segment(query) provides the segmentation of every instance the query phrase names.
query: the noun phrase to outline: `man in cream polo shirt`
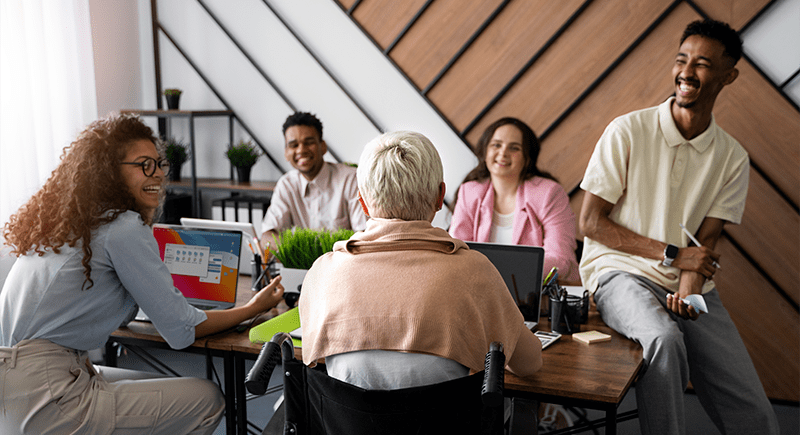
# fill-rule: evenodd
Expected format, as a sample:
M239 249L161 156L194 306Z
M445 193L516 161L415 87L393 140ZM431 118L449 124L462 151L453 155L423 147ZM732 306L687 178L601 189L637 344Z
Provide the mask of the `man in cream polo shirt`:
M656 107L633 112L615 119L606 129L592 155L581 186L586 192L580 218L581 230L586 237L580 270L584 286L593 292L597 307L607 325L643 345L644 369L635 387L642 433L685 434L683 394L690 380L702 405L722 433L778 433L777 420L741 338L721 302L712 278L722 260L713 250L726 222L740 224L748 188L749 160L743 147L715 123L712 111L718 93L739 76L735 65L741 55L741 40L727 24L708 20L691 23L685 30L672 69L676 95ZM706 314L680 300L692 294L702 294L709 310ZM679 225L683 224L703 246L694 246Z

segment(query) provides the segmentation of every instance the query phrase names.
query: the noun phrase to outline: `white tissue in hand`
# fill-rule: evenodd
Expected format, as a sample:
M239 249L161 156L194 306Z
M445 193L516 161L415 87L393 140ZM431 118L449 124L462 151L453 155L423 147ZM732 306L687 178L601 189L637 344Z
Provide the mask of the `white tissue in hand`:
M692 294L681 300L687 304L694 307L698 312L708 313L708 309L705 301L701 294Z

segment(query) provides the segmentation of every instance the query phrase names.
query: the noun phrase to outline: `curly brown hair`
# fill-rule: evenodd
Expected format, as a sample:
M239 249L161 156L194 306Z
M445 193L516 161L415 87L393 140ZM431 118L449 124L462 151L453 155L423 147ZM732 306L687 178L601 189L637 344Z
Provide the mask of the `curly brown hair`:
M137 211L148 225L152 224L152 217L143 210L138 210L135 198L129 191L126 183L122 176L119 163L125 156L131 144L138 140L151 140L160 154L164 155L161 143L150 128L134 115L113 115L93 122L68 146L64 148L60 163L40 190L29 199L9 220L3 227L3 236L16 256L36 253L41 256L49 249L58 254L64 243L73 248L80 241L83 253L84 283L93 286L90 261L92 257L91 240L93 232L102 225L112 222L122 213L128 210Z

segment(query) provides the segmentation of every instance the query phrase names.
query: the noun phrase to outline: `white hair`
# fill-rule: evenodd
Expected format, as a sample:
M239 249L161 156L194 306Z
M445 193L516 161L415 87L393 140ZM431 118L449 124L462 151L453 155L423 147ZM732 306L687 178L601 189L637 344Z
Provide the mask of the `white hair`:
M398 131L383 134L370 141L365 147L361 155L357 171L358 186L362 196L369 205L371 214L376 217L410 220L428 220L435 213L443 177L443 168L439 154L429 139L420 133L408 131Z

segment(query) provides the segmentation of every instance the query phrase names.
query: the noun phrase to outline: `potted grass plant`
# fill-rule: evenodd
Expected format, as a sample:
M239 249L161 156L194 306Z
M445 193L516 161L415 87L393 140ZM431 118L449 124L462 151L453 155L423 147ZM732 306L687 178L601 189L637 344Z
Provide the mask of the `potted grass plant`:
M277 238L277 246L275 250L271 250L272 254L280 261L283 267L281 271L282 283L287 291L297 291L302 282L307 271L320 256L333 250L333 245L338 241L347 240L354 234L354 230L340 229L335 231L325 230L318 230L303 228L295 228L282 231Z
M257 161L261 154L259 149L250 141L241 140L235 145L229 146L225 154L229 161L236 169L239 182L249 182L252 167Z

